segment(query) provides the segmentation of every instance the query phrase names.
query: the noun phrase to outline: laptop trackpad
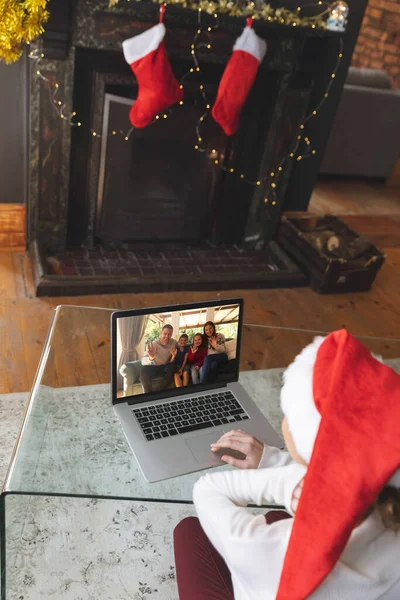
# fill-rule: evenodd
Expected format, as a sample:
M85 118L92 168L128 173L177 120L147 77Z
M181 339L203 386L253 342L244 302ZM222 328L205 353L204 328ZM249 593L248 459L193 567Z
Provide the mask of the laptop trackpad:
M227 464L220 460L220 457L224 455L230 455L235 458L244 459L245 455L240 452L226 448L222 449L217 452L212 452L210 446L211 443L215 443L224 432L221 430L217 430L210 434L205 434L187 439L185 441L196 461L199 463L209 462L210 460L214 459L215 464Z

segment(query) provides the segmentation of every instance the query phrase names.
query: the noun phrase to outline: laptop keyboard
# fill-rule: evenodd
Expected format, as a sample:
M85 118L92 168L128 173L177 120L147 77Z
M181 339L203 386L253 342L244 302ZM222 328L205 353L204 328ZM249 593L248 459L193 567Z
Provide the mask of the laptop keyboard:
M147 440L151 441L193 431L226 424L232 424L249 418L245 411L230 391L213 394L155 405L144 408L132 408L133 413L137 420Z

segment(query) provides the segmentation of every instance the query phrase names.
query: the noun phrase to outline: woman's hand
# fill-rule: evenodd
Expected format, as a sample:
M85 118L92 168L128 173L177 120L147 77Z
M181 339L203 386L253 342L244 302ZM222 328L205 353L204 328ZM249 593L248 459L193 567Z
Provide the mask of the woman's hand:
M226 448L238 451L244 454L247 458L243 459L235 458L229 455L222 455L221 459L225 462L241 469L257 469L263 454L264 448L263 443L246 432L239 429L236 429L224 434L217 442L211 445L211 450L215 452L221 449Z
M212 347L215 348L217 344L217 337L218 336L214 335L210 337L209 340Z
M172 359L174 359L176 356L177 352L177 348L171 348L171 351L170 349Z

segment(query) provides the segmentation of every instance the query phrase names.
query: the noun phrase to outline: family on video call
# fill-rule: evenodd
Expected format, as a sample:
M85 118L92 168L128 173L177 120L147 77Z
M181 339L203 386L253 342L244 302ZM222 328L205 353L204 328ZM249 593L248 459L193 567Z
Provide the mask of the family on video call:
M202 332L195 333L191 341L186 333L181 334L176 342L173 336L174 332L172 325L167 324L162 327L159 338L147 344L146 352L141 361L142 365L140 379L145 393L152 391L152 380L163 375L174 381L176 387L188 386L190 384L208 383L215 378L219 366L228 360L225 343L225 336L217 331L213 321L206 321Z

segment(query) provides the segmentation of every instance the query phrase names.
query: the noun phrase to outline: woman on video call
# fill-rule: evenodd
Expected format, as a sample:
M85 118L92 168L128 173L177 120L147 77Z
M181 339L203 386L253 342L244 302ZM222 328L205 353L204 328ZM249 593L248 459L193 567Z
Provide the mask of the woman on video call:
M207 321L204 326L204 336L207 349L207 355L201 370L200 383L207 383L209 382L211 370L217 369L219 365L227 362L228 358L226 353L225 338L223 334L216 331L215 324L211 321Z

